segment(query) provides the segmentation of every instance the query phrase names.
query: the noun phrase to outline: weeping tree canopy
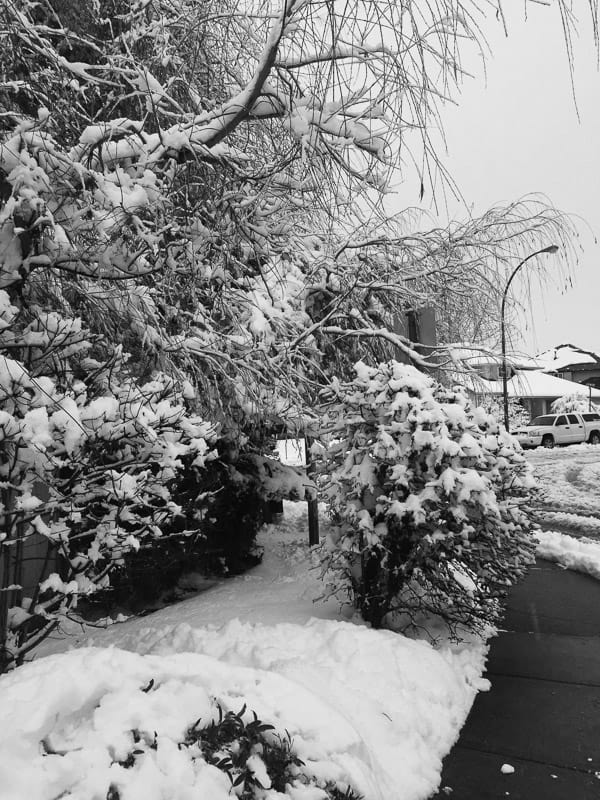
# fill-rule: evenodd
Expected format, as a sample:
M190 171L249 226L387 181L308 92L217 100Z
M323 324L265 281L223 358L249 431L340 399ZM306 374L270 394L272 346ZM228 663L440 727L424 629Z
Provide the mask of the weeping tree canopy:
M429 135L462 75L461 53L465 47L484 48L480 27L487 13L503 20L500 0L437 0L420 4L404 0L130 0L5 0L0 6L0 654L0 669L21 660L81 596L105 586L116 563L176 527L186 535L203 535L203 505L221 491L214 476L225 474L241 448L260 447L274 426L306 426L323 388L349 378L359 357L370 366L395 357L425 368L441 360L414 342L399 320L425 305L436 310L440 342L489 338L507 276L522 257L552 242L568 257L573 228L570 220L539 199L530 198L445 228L424 229L410 210L389 218L382 200L397 179L415 174L420 197L444 172ZM30 597L19 587L26 541L41 536L48 554ZM571 57L572 6L563 0L547 13L560 12ZM63 557L63 576L45 574L51 553Z
M120 0L49 0L34 5L14 0L0 10L2 97L0 168L3 201L0 234L3 246L0 286L28 300L19 319L28 325L37 306L84 319L98 344L120 342L135 358L131 364L142 379L163 368L198 385L201 408L234 428L271 416L296 416L333 369L345 371L359 355L377 360L399 354L418 364L424 360L397 325L397 314L425 305L436 308L440 341L472 340L489 333L507 271L524 252L552 240L568 251L571 222L539 200L525 200L449 228L417 232L411 212L387 219L378 200L408 163L416 164L422 189L440 164L429 137L430 125L439 123L440 105L461 79L461 48L485 46L479 29L486 12L496 12L496 5L446 0L423 4L387 1L338 3L297 0L226 0L222 3L155 0L141 4ZM567 33L571 28L567 5L561 5Z

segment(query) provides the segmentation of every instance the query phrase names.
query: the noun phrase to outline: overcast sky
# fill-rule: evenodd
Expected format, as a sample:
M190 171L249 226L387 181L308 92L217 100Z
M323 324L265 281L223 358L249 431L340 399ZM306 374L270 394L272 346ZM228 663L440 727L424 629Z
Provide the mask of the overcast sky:
M476 215L501 202L509 202L531 193L543 193L558 209L580 216L585 222L577 222L584 251L579 253L579 265L571 264L575 284L565 290L564 272L553 255L540 256L549 275L563 275L541 291L534 289L532 314L522 321L522 350L532 353L567 342L600 352L600 249L594 241L594 234L600 236L600 83L589 13L581 0L580 38L575 44L575 88L580 120L574 105L566 51L558 11L528 3L529 18L525 23L522 3L511 3L508 39L493 19L484 30L492 51L487 62L487 78L476 60L466 65L478 71L476 80L466 79L456 108L449 106L442 112L448 147L446 163Z

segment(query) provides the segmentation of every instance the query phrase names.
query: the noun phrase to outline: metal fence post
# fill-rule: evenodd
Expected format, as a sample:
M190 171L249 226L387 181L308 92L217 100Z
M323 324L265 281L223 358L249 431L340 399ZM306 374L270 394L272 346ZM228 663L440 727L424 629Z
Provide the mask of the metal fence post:
M319 544L319 530L318 507L318 497L312 498L309 497L307 501L308 505L308 513L309 543L311 546ZM305 436L305 443L307 466L307 477L312 478L314 475L314 466L310 452L312 441L310 437Z

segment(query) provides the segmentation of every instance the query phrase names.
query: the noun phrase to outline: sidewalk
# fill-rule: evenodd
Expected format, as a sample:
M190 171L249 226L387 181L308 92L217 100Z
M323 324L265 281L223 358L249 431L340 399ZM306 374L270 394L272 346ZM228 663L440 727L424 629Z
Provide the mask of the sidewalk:
M487 673L492 689L478 695L457 743L445 760L440 791L431 800L583 800L597 800L600 796L600 582L581 574L564 570L549 562L538 560L524 581L511 590L502 634L492 641ZM515 769L507 775L500 770L506 763Z

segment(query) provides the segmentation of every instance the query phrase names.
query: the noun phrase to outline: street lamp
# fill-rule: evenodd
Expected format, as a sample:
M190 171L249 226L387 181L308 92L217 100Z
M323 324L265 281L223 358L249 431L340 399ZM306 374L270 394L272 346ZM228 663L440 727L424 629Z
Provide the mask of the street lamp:
M509 278L503 293L501 308L501 337L502 359L503 408L505 429L509 432L508 401L507 373L506 354L505 315L505 308L508 291L514 277L521 267L528 261L538 255L545 253L556 253L559 249L557 245L551 245L532 253L521 261L514 269Z

